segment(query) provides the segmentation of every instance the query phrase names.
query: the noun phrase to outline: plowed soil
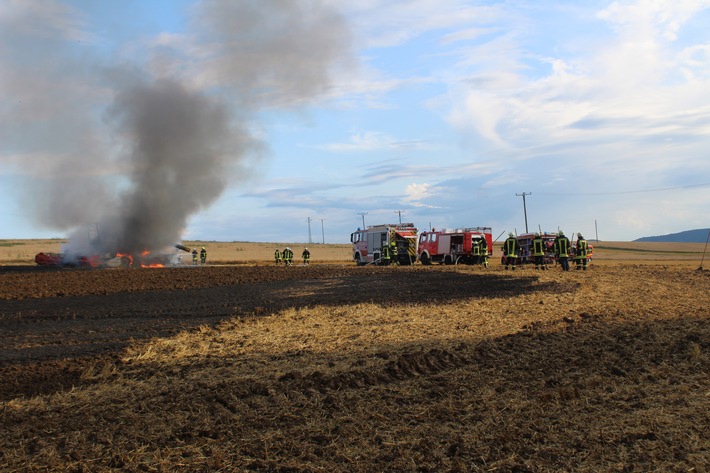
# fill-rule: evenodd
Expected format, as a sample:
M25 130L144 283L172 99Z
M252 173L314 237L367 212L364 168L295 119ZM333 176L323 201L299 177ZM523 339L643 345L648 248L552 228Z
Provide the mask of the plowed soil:
M710 471L710 272L671 265L593 264L588 271L505 271L500 267L357 267L343 264L283 267L260 265L187 268L77 270L4 267L0 274L0 471L552 471Z

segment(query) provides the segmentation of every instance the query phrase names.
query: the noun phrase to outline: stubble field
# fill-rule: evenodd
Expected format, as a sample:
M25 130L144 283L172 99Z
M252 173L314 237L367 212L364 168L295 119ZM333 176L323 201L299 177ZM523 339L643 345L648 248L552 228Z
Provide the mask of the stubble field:
M504 271L493 258L490 268L462 266L354 267L347 245L311 245L314 265L277 268L270 259L277 244L207 243L209 265L202 267L86 270L40 269L29 265L26 257L0 257L0 375L0 471L710 471L710 271L699 269L704 245L599 243L589 271ZM24 255L17 244L0 249ZM304 245L291 245L297 257Z

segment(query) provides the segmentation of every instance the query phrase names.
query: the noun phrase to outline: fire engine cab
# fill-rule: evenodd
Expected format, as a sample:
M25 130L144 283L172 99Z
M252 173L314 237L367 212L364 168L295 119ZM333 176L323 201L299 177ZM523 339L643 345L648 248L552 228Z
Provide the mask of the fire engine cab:
M418 247L418 259L425 265L429 265L435 262L442 264L477 264L485 262L485 258L491 255L493 250L492 231L491 227L476 227L474 228L448 229L433 229L420 235Z
M351 234L350 240L353 245L353 259L359 265L373 264L380 265L398 264L403 265L412 265L417 259L417 228L411 223L402 223L400 224L386 224L369 226L365 229L359 229Z

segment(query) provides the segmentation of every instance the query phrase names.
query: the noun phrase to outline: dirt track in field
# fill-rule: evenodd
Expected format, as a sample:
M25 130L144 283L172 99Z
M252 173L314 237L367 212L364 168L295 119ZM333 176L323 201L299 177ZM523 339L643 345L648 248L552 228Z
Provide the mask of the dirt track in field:
M308 267L237 266L127 270L38 270L34 268L4 268L0 273L0 417L7 430L0 438L0 468L142 470L249 471L710 471L710 272L665 265L620 265L575 272L521 270L507 272L499 267L357 267L350 265L316 265Z

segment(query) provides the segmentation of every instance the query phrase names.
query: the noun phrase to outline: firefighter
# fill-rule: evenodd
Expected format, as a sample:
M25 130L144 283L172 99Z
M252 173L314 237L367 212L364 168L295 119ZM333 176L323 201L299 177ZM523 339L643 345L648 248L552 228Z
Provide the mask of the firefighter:
M282 255L281 251L277 248L274 253L275 263L277 265L279 265L282 261Z
M303 264L308 266L310 258L310 253L308 249L309 248L304 248L303 253L302 251Z
M480 239L481 257L481 261L486 269L488 266L488 250L487 241L485 237L485 236Z
M512 270L516 270L516 265L517 255L519 250L519 246L516 238L513 233L509 233L508 238L504 241L503 249L505 257L505 268L507 271L512 264Z
M291 247L286 247L283 254L283 258L285 263L285 265L289 266L292 264L293 256L293 251L289 248Z
M384 265L389 265L390 263L390 257L389 246L387 245L383 245L381 249L382 252L381 257L381 264Z
M570 271L569 262L570 243L568 238L564 235L563 231L559 231L557 236L554 242L554 246L557 259L563 271Z
M478 264L481 260L481 239L473 239L472 241L472 245L471 254L473 258L473 262L474 264Z
M196 248L193 248L192 253L192 261L193 265L197 265L198 263L198 253Z
M544 247L544 243L540 233L535 233L535 237L532 242L534 263L535 265L535 269L538 270L541 268L545 271L546 267L544 260L545 254Z
M204 246L202 246L200 253L200 261L202 265L205 265L206 263L207 254L206 250Z
M397 245L395 240L392 240L391 244L390 245L390 251L391 263L395 265L399 264L398 252Z
M587 270L587 258L588 246L587 242L584 238L581 233L577 233L576 255L575 259L576 265L576 270Z

